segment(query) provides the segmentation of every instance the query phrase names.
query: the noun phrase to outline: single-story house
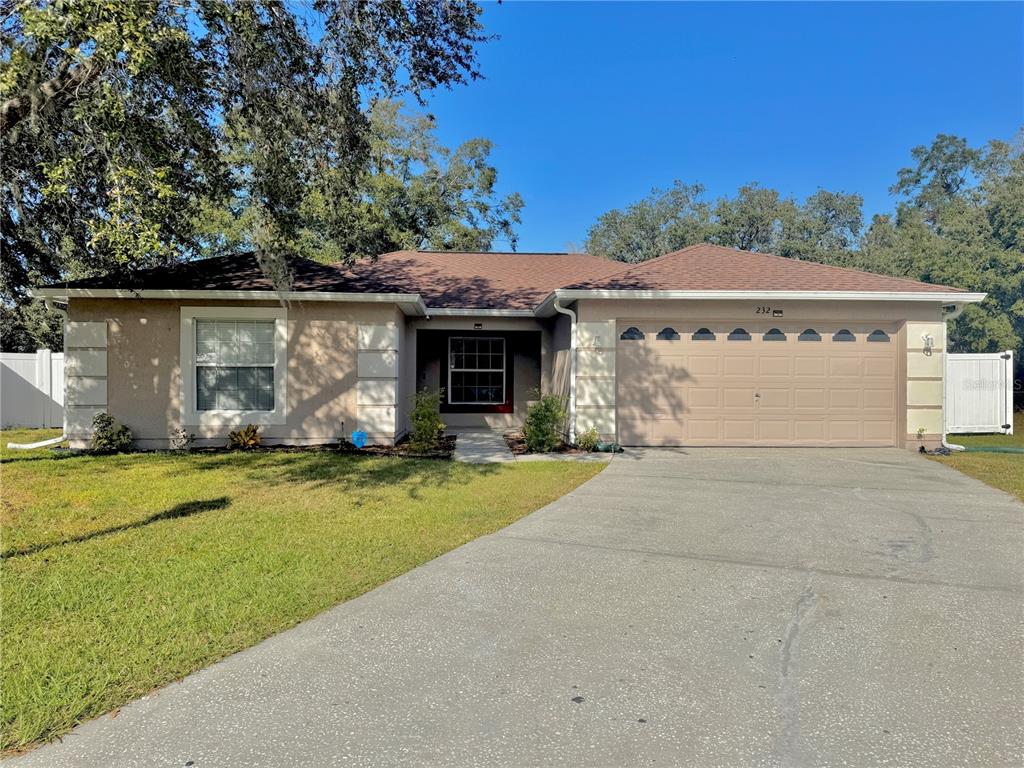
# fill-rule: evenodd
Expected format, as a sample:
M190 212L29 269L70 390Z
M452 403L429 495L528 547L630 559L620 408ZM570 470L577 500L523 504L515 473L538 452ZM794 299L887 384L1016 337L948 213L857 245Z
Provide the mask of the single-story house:
M374 443L392 443L408 431L411 397L416 390L443 390L442 416L452 430L519 426L537 391L565 396L574 434L595 426L604 438L635 446L933 446L942 441L946 321L985 294L701 243L634 266L584 254L397 251L351 264L328 265L294 259L287 291L269 280L253 254L215 258L113 278L93 278L38 288L33 295L66 304L66 434L74 447L88 444L93 414L105 410L132 429L140 448L166 447L173 431L183 428L207 443L223 443L228 431L249 423L261 425L266 442L312 444L336 441L362 429Z

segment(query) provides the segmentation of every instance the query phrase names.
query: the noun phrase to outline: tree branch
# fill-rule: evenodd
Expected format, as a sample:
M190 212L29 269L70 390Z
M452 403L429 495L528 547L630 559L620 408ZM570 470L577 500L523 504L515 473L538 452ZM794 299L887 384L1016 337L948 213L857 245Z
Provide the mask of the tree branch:
M80 90L98 77L102 69L97 59L93 58L86 63L68 71L64 71L45 81L38 88L38 99L34 98L37 94L25 94L6 100L0 107L0 136L6 137L13 128L30 115L34 103L38 103L40 108L50 105L59 106L74 99Z

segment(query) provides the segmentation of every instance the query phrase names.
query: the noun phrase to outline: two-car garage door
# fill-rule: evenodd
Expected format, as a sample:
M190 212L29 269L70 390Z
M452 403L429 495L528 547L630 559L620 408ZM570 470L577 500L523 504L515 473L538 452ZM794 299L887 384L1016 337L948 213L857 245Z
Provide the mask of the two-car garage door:
M617 349L617 413L619 441L627 445L666 445L891 446L896 444L897 416L897 346L894 327L844 324L806 326L713 324L668 320L619 323Z

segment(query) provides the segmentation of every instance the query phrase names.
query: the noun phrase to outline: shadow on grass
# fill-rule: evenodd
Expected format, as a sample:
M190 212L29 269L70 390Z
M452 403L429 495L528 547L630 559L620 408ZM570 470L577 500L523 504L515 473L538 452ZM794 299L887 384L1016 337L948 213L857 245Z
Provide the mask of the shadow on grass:
M24 453L12 452L0 456L0 464L11 464L35 461L55 461L79 458L85 458L90 455L84 452L63 450L61 451L48 451L41 453L37 450L32 450Z
M372 493L373 488L401 486L411 498L418 498L420 489L439 488L454 483L463 484L474 479L500 471L500 465L470 465L459 462L425 458L363 456L323 450L313 451L216 454L203 457L191 467L198 471L223 470L228 462L251 481L262 485L292 483L334 488L340 492Z
M38 553L55 547L84 542L96 538L128 530L140 528L159 521L183 518L204 512L223 509L229 506L230 500L227 496L204 500L200 500L182 503L134 522L101 529L77 536L51 542L40 543L20 549L11 549L0 553L0 558L6 559Z

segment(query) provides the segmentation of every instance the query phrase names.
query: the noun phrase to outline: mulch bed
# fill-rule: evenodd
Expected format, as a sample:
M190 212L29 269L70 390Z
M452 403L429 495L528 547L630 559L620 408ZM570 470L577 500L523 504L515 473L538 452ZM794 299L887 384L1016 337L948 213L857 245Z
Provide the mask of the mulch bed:
M442 437L439 449L429 452L414 452L407 438L403 438L396 446L369 446L359 449L346 441L338 446L337 450L344 453L379 456L395 456L411 458L451 459L454 453L457 436L451 435Z
M525 455L533 453L528 448L522 435L515 433L510 433L503 436L511 452L515 455ZM584 454L588 452L566 443L561 443L550 453L567 454Z
M199 446L190 448L188 452L195 454L210 454L240 452L255 453L294 453L331 452L356 455L377 456L391 456L407 458L423 458L449 460L453 457L457 435L443 437L438 450L426 453L413 451L406 437L394 446L367 446L361 449L346 441L305 446L287 445L262 445L245 449L238 449L226 446ZM136 452L167 452L165 448L157 450ZM79 451L66 451L70 454L82 453ZM62 451L68 449L56 449Z

